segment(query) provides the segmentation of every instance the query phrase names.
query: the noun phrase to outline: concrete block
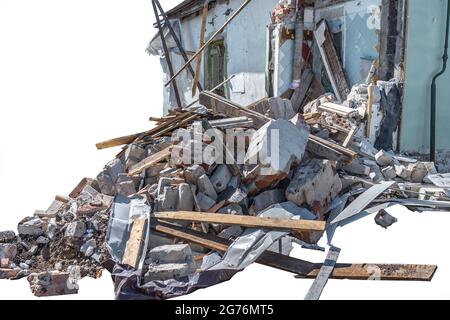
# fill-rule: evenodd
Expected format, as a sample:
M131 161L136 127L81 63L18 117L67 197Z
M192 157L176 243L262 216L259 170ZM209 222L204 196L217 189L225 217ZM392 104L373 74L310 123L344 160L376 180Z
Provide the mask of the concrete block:
M179 194L178 187L176 186L166 186L168 187L164 187L164 190L162 195L158 197L159 206L158 206L160 211L176 211L178 207Z
M62 212L66 208L66 204L61 201L55 200L54 200L49 207L45 212L45 217L52 218L56 217L57 214ZM40 217L42 217L41 215Z
M361 163L357 160L355 160L349 165L341 167L343 168L341 169L351 174L353 174L365 176L369 176L370 172L371 172L371 168Z
M0 268L0 280L7 279L16 279L18 276L21 270L20 269L16 269L10 268L12 269L6 268Z
M70 274L66 272L53 271L51 272L46 272L37 274L33 274L29 275L27 279L30 285L31 290L34 295L38 297L45 297L63 295L74 294L78 294L78 286L73 284L70 278Z
M186 169L184 173L186 181L190 184L192 184L196 185L199 178L205 174L206 174L205 170L202 166L198 165L192 165Z
M116 180L117 181L119 174L125 173L125 168L120 159L115 158L106 165L105 168L106 172L109 174L115 184Z
M207 211L213 207L216 203L216 201L212 199L203 193L201 192L200 191L197 195L197 200L199 208L202 211Z
M45 244L49 243L50 240L47 238L43 236L39 236L36 241L37 244Z
M74 238L81 238L84 234L86 231L86 226L84 222L79 221L75 221L68 224L65 233L65 237Z
M171 264L153 265L148 267L148 270L144 277L144 282L159 281L164 281L184 277L189 275L195 273L196 269L195 263L183 263L179 264Z
M7 259L12 260L16 257L17 253L17 246L14 244L0 244L0 259Z
M274 189L276 190L271 190L263 192L258 195L254 197L254 207L255 213L262 211L267 208L274 204L285 202L286 200L285 190L283 189Z
M209 197L214 200L217 200L218 196L213 185L210 180L206 174L205 174L198 178L197 183L199 190L199 191L203 193Z
M45 234L49 239L53 239L56 234L57 230L58 230L58 226L54 217L53 219L51 219L47 227Z
M125 152L125 168L128 168L127 169L143 160L147 156L147 152L145 148L139 147L141 146L134 144L130 144L127 148Z
M5 243L12 242L16 239L16 235L14 231L13 231L7 230L9 231L4 231L0 232L0 243Z
M6 258L0 258L0 268L2 269L6 269L10 268L10 259Z
M44 221L39 218L33 218L29 220L18 225L18 231L19 235L39 236L43 234L45 232L47 225Z
M394 160L392 156L385 152L386 151L381 150L375 155L376 163L382 167L384 167L394 165Z
M313 159L308 163L297 168L294 174L294 177L286 191L286 198L299 206L309 205L312 211L313 212L321 217L327 213L332 202L340 192L342 189L342 184L338 175L334 173L332 166L330 161L326 160Z
M405 180L409 180L411 176L411 172L403 165L394 165L394 166L396 173L397 176Z
M146 171L146 177L150 178L151 177L156 177L165 169L167 164L163 163L159 163L154 165L153 165L149 168Z
M217 193L223 192L227 187L229 182L230 182L232 175L227 165L223 164L217 167L210 179L211 182L214 188Z
M300 128L289 121L285 120L276 120L268 123L259 129L252 137L245 159L245 164L249 165L251 164L260 163L261 165L257 173L258 175L273 176L289 173L292 165L301 161L304 155L309 137L309 131Z
M192 211L194 207L194 200L193 196L192 191L189 184L185 183L183 183L179 185L178 190L178 211Z
M392 180L396 178L397 176L397 174L395 168L393 166L390 166L386 167L381 170L382 172L382 173L387 180Z
M116 190L115 185L112 178L106 171L102 171L97 177L96 179L98 183L101 193L110 196L115 196L116 194Z
M427 162L417 162L417 163L409 165L407 170L410 172L410 181L416 183L421 183L423 182L425 177L429 174L434 174L438 173L433 163Z
M121 194L125 196L129 196L133 195L137 192L136 187L135 181L130 177L126 174L119 174L116 184L116 189L118 194Z
M191 247L187 244L177 244L175 245L165 245L157 247L151 250L148 255L148 259L146 261L147 264L157 264L180 263L186 263L190 261L193 257Z

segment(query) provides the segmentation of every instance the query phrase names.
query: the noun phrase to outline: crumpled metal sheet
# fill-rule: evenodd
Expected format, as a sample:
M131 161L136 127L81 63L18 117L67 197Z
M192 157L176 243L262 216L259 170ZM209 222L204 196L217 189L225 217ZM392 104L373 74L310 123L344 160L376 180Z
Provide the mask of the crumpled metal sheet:
M114 282L116 298L122 300L135 299L168 299L188 294L200 289L206 288L229 280L237 273L256 261L259 257L275 243L290 233L282 231L272 231L250 228L235 240L223 257L217 253L212 253L204 258L199 272L186 277L164 281L152 281L141 285L141 273L134 270L127 270L118 263L118 258L110 271ZM114 202L111 226L111 233L116 237L107 237L108 241L116 239L124 230L124 224L131 213L127 216L125 210L132 210L133 206L124 199L120 198ZM280 210L279 205L270 207L258 216L266 217L292 219L311 218L315 216L308 212ZM112 254L121 255L113 250L125 248L122 243L108 243L112 248ZM291 246L286 246L286 241L283 242L286 247L282 249L284 253L289 253Z
M270 231L262 229L249 228L239 237L233 243L225 254L221 262L209 269L210 270L227 269L242 270L254 262L260 257L262 253L269 249L274 243L282 238L287 236L290 232L276 231ZM287 210L280 210L280 205L274 205L257 216L271 218L297 219L302 218L312 220L316 217L312 214L309 215L303 211L291 212ZM287 209L289 204L284 204Z
M146 199L140 196L134 196L129 198L119 194L116 197L113 204L106 238L106 245L109 253L115 263L120 264L122 260L130 234L132 224L135 219L142 218L149 219L151 208L146 203ZM147 251L148 239L150 231L149 226L147 226L145 237L143 253ZM142 269L145 257L144 255L140 258L138 271Z

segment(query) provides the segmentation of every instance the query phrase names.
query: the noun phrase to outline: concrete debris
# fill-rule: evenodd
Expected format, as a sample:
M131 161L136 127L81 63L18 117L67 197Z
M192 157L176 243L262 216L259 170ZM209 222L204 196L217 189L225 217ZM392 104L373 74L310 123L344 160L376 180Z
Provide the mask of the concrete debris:
M13 231L7 230L9 231L4 231L0 232L0 243L7 243L12 242L16 239L16 235L14 231Z
M81 238L84 234L86 231L86 226L83 222L79 221L75 221L77 222L73 222L68 225L65 232L65 237L72 238Z
M13 231L0 231L0 279L28 278L32 292L39 297L78 293L78 280L88 276L98 279L105 268L112 274L117 299L141 298L162 299L175 297L228 280L237 272L254 262L291 272L303 278L320 277L311 296L317 299L328 278L370 279L366 265L342 264L316 264L289 257L294 242L306 249L325 250L318 245L324 234L337 232L337 227L350 223L361 216L378 213L375 222L385 228L398 221L384 210L396 202L412 208L450 209L450 175L437 172L435 164L416 160L397 153L403 84L396 79L374 83L374 79L381 79L377 66L381 60L367 62L356 54L356 62L346 57L345 69L339 56L342 48L335 47L326 18L347 10L332 10L325 15L316 11L335 5L335 1L323 1L313 6L314 1L282 1L270 13L274 27L269 29L267 76L264 94L254 88L261 88L260 77L235 68L235 75L213 91L200 90L198 99L185 108L191 101L183 79L177 79L183 94L171 97L180 90L167 89L169 111L161 118L151 118L157 124L147 131L97 143L97 149L123 146L121 152L101 169L95 179L84 178L68 196L56 196L46 211L39 210L19 223L17 236ZM432 280L436 266L383 265L382 280ZM148 51L161 54L160 44L166 39L156 38ZM217 14L231 1L215 1L214 9ZM286 68L281 61L294 61L294 68ZM366 83L354 83L361 72ZM184 49L174 41L179 53L185 54ZM296 51L293 59L288 52L291 47ZM198 19L196 11L192 10L192 19ZM266 93L269 97L254 101ZM259 43L265 44L265 34Z
M252 137L245 159L245 164L260 164L258 171L260 175L270 176L289 173L292 165L300 163L304 155L309 136L309 132L296 126L292 123L286 120L276 120L268 123L256 132ZM291 137L296 137L293 141Z
M151 250L150 251L147 256L146 263L148 265L148 269L144 277L144 282L159 281L165 281L171 279L183 277L193 274L196 270L196 266L193 254L189 245L167 245L165 246L157 247Z
M217 200L218 196L216 192L216 190L209 177L205 174L198 178L197 183L200 192L204 193L207 196L214 200Z
M392 180L396 178L397 177L397 173L394 167L393 166L390 166L383 168L381 171L384 176L387 180Z
M53 272L46 272L37 274L33 274L29 275L27 279L30 285L31 290L35 296L40 297L46 297L63 295L74 294L78 294L78 287L76 283L73 283L69 273L65 272L51 271Z
M376 163L382 167L384 167L389 166L394 164L394 160L389 154L382 150L380 152L375 155Z
M286 191L286 198L299 206L308 205L312 212L323 218L323 217L329 210L330 205L336 196L338 196L342 188L342 183L337 174L335 174L330 161L313 159L296 169L293 178Z
M43 234L44 234L45 231L47 226L47 223L39 218L28 218L21 222L18 226L18 231L19 235L39 236Z
M0 259L7 259L12 260L16 257L17 253L17 246L14 244L0 244Z

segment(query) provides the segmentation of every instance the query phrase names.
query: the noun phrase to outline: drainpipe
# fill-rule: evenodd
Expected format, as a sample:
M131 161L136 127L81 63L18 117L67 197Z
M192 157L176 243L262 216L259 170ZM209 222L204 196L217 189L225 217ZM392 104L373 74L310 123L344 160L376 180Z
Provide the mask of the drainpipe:
M449 37L450 21L450 0L448 0L447 5L447 17L446 30L445 41L444 54L442 58L443 62L443 67L441 71L433 77L431 88L431 112L430 141L430 161L435 162L436 158L436 90L436 83L437 79L445 73L447 68L448 56Z

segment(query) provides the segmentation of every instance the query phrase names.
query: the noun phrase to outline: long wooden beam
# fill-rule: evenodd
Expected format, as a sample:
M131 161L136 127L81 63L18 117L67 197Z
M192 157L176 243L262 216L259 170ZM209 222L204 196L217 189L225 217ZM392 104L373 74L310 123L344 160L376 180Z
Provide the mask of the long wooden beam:
M154 214L154 217L161 220L176 221L204 222L213 224L232 225L238 225L244 227L264 228L273 229L290 230L306 232L325 232L326 221L295 220L291 219L270 218L266 218L251 216L221 214L183 211L179 211L177 212L158 212Z
M102 150L100 149L105 149L132 143L137 139L147 136L151 135L158 134L163 131L170 126L181 122L192 115L191 113L187 112L186 113L168 120L149 130L144 132L133 134L112 139L101 142L96 144L97 149Z
M213 42L217 36L223 32L223 31L235 17L239 15L240 13L252 0L246 0L230 17L210 38L204 45L200 47L198 51L189 59L189 61L184 64L179 71L174 74L165 84L166 87L171 84L182 71L187 68L187 66L191 64L204 50L207 46Z
M431 281L438 267L433 265L399 264L372 264L368 263L362 264L341 263L336 265L330 277L332 279L365 280L386 280L409 281ZM183 228L168 224L162 223L152 224L153 230L187 242L196 244L208 249L214 250L222 253L227 251L232 242L228 240L189 229ZM270 251L266 251L257 259L257 263L296 274L299 278L311 278L315 279L319 273L323 265L322 263L313 263Z

